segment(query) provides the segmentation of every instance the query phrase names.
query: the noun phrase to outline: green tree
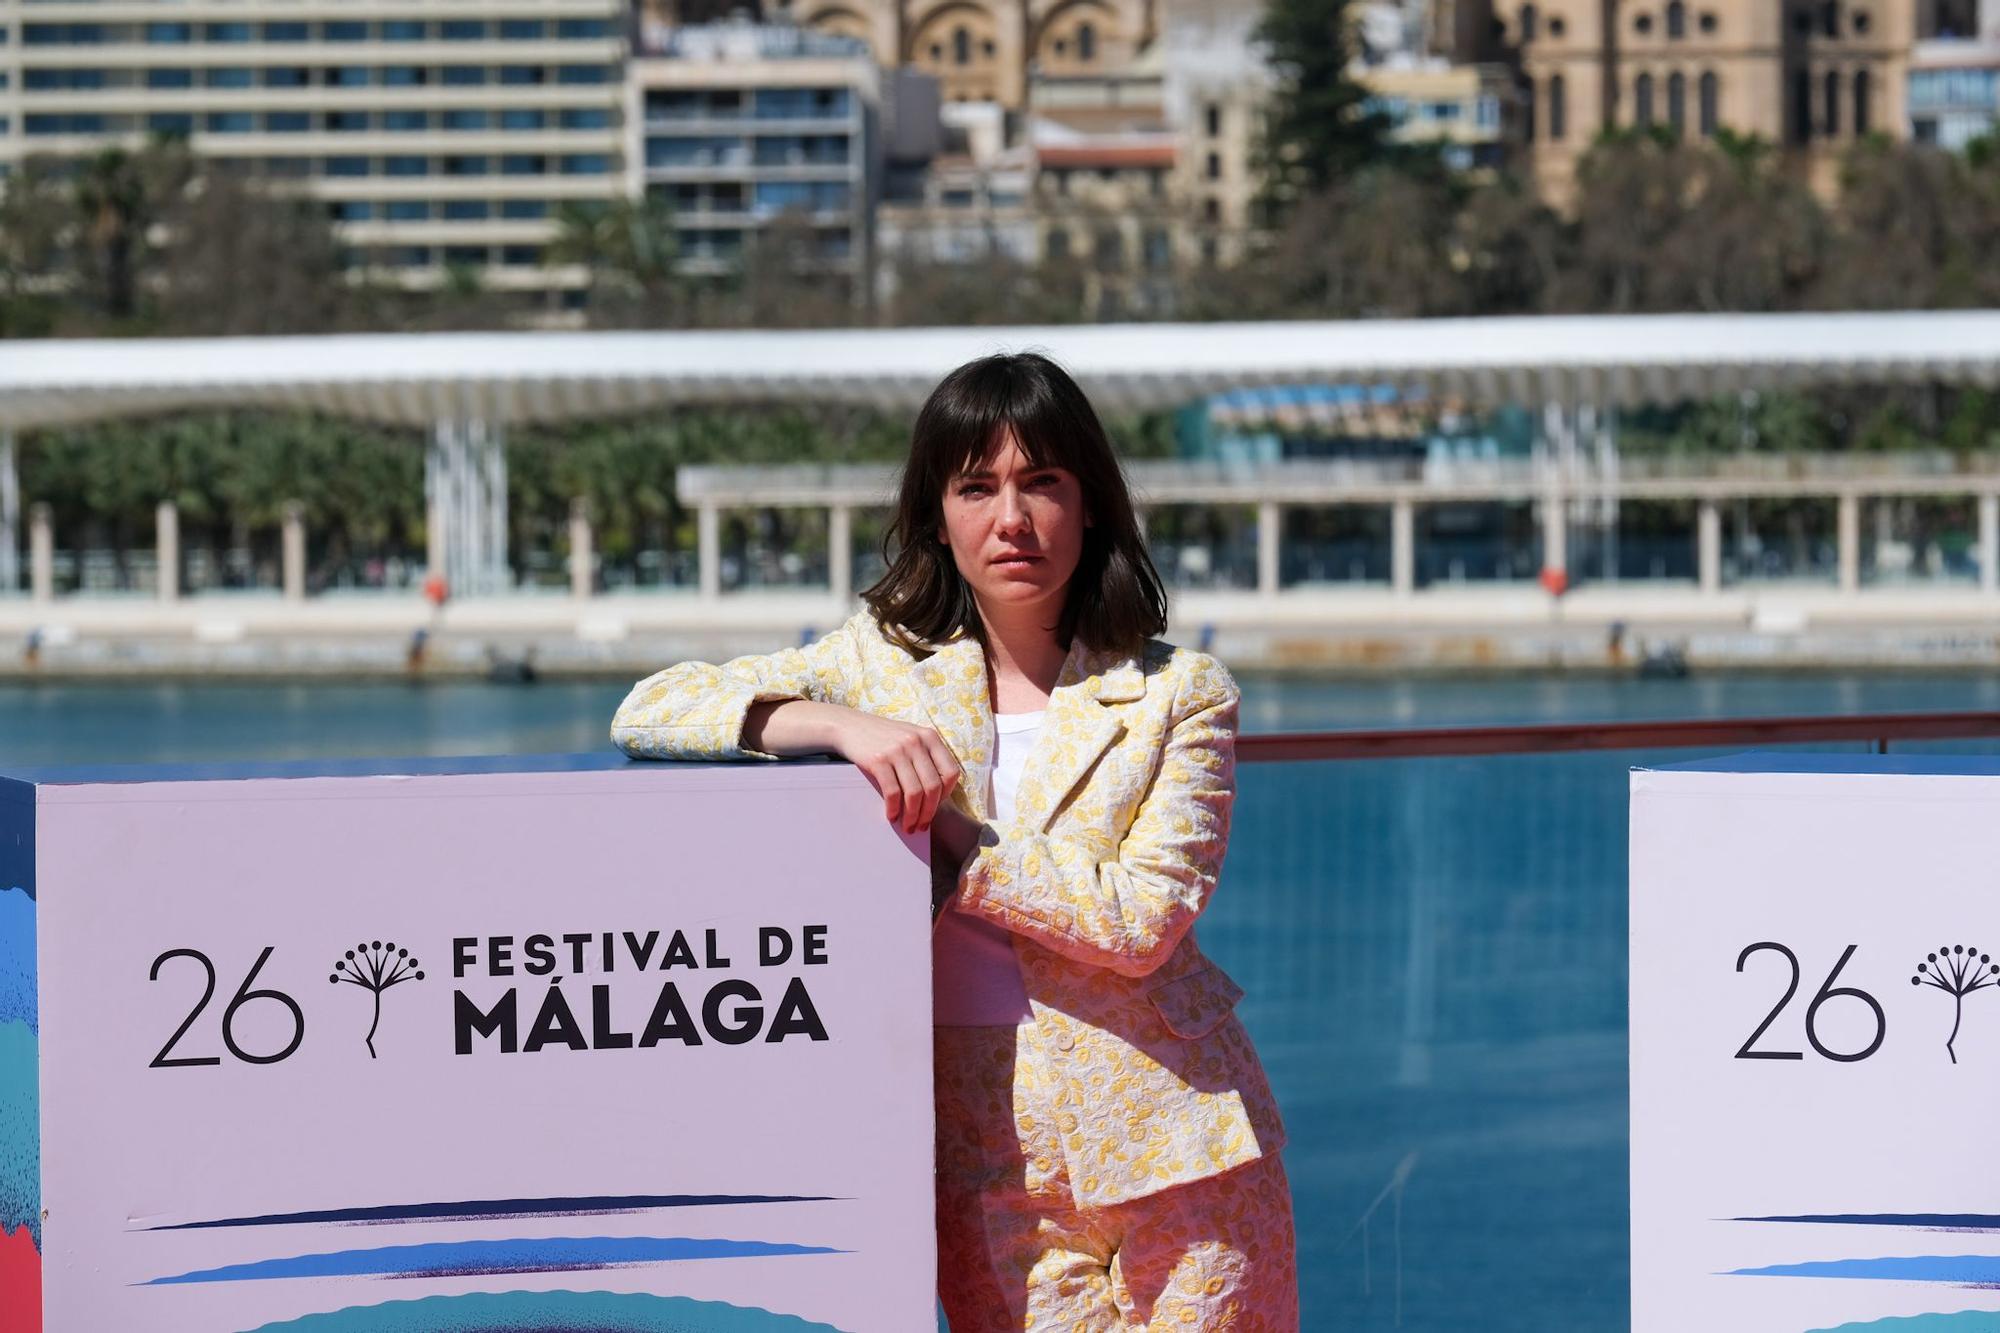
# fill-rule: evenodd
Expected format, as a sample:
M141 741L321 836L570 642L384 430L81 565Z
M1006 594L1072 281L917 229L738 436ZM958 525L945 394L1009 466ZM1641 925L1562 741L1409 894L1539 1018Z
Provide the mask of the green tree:
M1302 197L1321 192L1386 156L1388 119L1368 105L1368 91L1349 73L1356 40L1349 0L1268 0L1254 35L1264 46L1276 83L1269 101L1256 154L1265 211L1275 218Z

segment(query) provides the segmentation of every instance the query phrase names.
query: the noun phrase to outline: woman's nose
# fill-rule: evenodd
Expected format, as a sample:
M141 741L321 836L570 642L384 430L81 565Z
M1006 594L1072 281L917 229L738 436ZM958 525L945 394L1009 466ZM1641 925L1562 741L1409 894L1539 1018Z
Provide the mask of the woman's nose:
M1028 525L1027 510L1018 491L1008 486L1000 492L997 521L1001 531L1010 533L1024 531Z

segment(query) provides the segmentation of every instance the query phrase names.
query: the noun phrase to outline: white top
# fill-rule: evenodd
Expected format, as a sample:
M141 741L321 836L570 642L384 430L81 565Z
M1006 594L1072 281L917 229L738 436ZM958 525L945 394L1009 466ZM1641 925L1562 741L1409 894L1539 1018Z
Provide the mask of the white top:
M1030 1015L1010 932L983 919L948 907L933 931L933 1023L942 1027L1013 1026ZM1043 711L995 716L995 744L987 806L996 825L1010 821L1020 780L1042 723Z

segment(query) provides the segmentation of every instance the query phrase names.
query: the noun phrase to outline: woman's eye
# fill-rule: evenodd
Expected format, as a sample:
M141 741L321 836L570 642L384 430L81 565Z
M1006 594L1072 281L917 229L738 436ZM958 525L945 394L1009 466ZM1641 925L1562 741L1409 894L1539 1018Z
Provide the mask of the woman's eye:
M962 498L974 498L985 493L986 487L978 483L967 483L959 487L957 494Z

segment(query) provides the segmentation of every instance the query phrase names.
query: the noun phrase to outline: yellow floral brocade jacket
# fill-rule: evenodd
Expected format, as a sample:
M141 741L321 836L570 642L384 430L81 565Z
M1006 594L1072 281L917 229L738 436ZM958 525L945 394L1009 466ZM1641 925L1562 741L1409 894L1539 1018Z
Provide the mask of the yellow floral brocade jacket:
M1011 931L1033 1018L1020 1027L1015 1106L1052 1107L1076 1201L1089 1208L1112 1205L1225 1171L1279 1150L1285 1133L1263 1071L1234 1010L1242 990L1200 952L1191 928L1218 882L1235 794L1234 753L1239 691L1226 669L1207 655L1152 641L1140 656L1092 651L1079 642L1070 653L1049 701L1008 823L989 827L961 870L954 905ZM806 697L934 728L965 765L989 764L995 739L983 653L975 640L960 637L922 659L888 639L866 611L805 648L711 664L684 662L637 683L614 717L612 739L633 757L690 760L759 758L740 741L746 712L758 701ZM990 822L978 783L960 782L950 799L967 814ZM1024 1085L1041 1085L1032 1099L1018 1095Z

